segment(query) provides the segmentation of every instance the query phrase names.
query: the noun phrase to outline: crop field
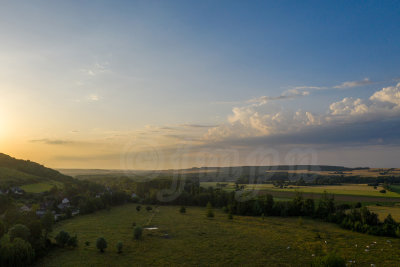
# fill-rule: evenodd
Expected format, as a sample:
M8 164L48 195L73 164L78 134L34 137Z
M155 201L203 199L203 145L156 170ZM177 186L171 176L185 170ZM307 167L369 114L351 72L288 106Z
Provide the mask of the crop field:
M55 186L59 187L57 188L62 188L63 186L63 184L59 182L53 181L49 181L51 182L45 182L29 184L21 186L22 187L20 188L29 193L41 193L47 191L48 191Z
M165 206L155 207L150 213L143 209L137 213L134 203L89 215L81 216L59 223L54 231L53 236L60 230L65 230L72 234L78 234L79 246L75 249L55 249L45 258L38 262L36 266L86 266L181 265L217 265L221 266L232 265L287 266L308 266L315 256L321 255L334 250L348 261L356 260L357 266L369 266L373 264L380 266L398 266L399 258L400 240L366 235L342 229L335 225L304 218L267 217L263 220L258 217L246 217L234 216L233 220L229 220L224 212L215 209L215 218L206 218L206 208L188 207L186 214L180 214L177 206ZM155 230L144 230L143 240L133 240L133 222L159 228ZM106 252L102 254L95 247L96 239L102 235L109 243ZM123 252L119 255L116 250L117 241L122 241L124 245ZM86 241L90 242L89 246L84 245Z
M400 174L400 169L382 169L373 168L369 169L364 169L348 171L341 172L325 171L319 171L297 170L276 170L266 171L270 173L282 172L286 172L294 174L310 174L335 176L350 176L371 177L378 177L384 175L392 175L399 176Z
M290 186L286 188L278 188L271 184L247 184L242 186L247 190L273 191L282 192L298 192L318 194L323 194L325 190L329 194L340 195L363 196L371 197L390 198L400 198L400 193L387 191L384 193L378 192L384 188L379 185L375 190L374 187L364 184L352 184L334 185L312 186ZM217 182L205 182L200 185L205 188L210 187L217 187ZM226 184L226 186L222 187L225 190L234 190L235 184L233 183L218 183L220 184Z
M368 206L368 208L369 210L378 214L380 219L382 220L387 217L388 214L391 214L392 216L396 221L400 221L400 207L399 205L387 206L382 206L370 205L372 206Z

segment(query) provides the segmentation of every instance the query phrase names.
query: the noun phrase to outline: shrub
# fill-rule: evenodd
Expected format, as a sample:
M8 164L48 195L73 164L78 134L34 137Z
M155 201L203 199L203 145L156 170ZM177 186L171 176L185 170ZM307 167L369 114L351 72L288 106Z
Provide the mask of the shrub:
M136 208L137 211L139 212L141 209L141 205L137 205Z
M86 241L85 244L86 246L90 246L90 242L88 241Z
M107 243L106 240L102 237L101 237L97 239L96 245L97 249L99 249L102 254L107 247Z
M123 243L120 241L119 241L116 246L117 250L118 253L122 253L123 247Z
M147 211L151 211L153 208L151 206L147 206L146 209Z
M142 238L142 235L143 231L142 227L138 226L137 225L134 229L134 234L133 232L134 238L134 239L138 240Z
M186 209L183 205L180 209L180 213L186 213Z
M228 217L228 219L232 220L233 218L233 216L231 212L229 212Z
M386 191L387 190L383 189L378 192L382 193L386 193Z
M67 245L74 248L78 246L78 242L77 235L74 236L69 238L68 242L67 240Z
M70 236L68 232L62 231L61 230L55 238L56 242L60 247L65 247L63 246L67 245L68 241L70 240Z
M331 253L323 257L316 257L311 265L313 267L345 267L346 265L346 263L344 259L334 253Z

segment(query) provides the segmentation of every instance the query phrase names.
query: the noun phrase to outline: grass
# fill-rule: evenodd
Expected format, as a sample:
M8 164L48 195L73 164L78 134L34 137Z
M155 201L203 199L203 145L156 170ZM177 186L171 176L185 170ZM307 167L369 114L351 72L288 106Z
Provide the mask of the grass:
M206 208L188 207L186 214L179 214L179 207L171 206L156 207L152 213L142 209L139 213L135 210L136 205L131 204L89 215L81 216L58 224L53 235L62 230L78 235L79 247L75 249L55 249L45 258L38 262L37 266L126 266L139 265L143 266L154 265L220 265L293 266L308 266L313 258L312 254L321 255L331 251L336 251L348 261L355 260L359 266L369 266L373 263L382 266L398 266L400 243L399 239L393 239L391 243L387 243L388 238L371 236L342 229L335 225L304 218L300 222L299 218L266 217L264 221L258 217L248 217L234 216L233 220L229 220L226 214L216 209L214 219L206 218ZM133 240L133 221L142 226L146 224L158 227L158 230L144 230L144 238L140 241ZM108 243L106 253L100 254L95 247L96 238L104 236ZM117 241L122 241L124 245L123 253L118 254L116 248ZM85 241L90 241L90 246L85 246ZM370 246L369 251L365 251L366 246Z
M20 188L29 193L40 193L48 191L55 186L59 188L63 188L63 184L59 182L53 181L50 182L45 182L29 184L21 186L22 187Z

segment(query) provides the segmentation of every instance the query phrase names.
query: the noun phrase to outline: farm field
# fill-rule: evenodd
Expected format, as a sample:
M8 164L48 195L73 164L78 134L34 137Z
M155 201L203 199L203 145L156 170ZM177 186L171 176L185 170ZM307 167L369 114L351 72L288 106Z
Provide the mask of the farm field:
M385 218L389 214L393 215L392 216L396 221L400 221L400 205L388 206L382 206L370 205L372 206L368 206L368 209L373 212L377 213L381 219Z
M358 266L369 266L374 263L378 266L397 266L400 259L400 240L381 237L371 236L342 229L336 225L308 219L273 217L266 217L264 221L258 217L244 217L236 216L230 221L225 213L215 209L215 218L206 218L206 208L188 207L186 214L180 214L177 206L166 206L154 207L154 211L148 212L143 209L137 213L134 203L89 215L81 216L59 223L54 231L53 236L60 230L65 230L72 234L78 234L79 247L75 249L55 249L45 258L38 262L36 266L91 266L174 265L222 265L308 266L313 258L312 254L320 255L330 251L335 251L347 260L355 260ZM144 238L140 241L132 240L133 222L142 225L149 225L160 228L157 230L144 230ZM103 255L95 249L96 239L102 235L107 241L108 247ZM123 254L117 254L116 243L121 240L124 244ZM90 241L90 246L85 246L85 241Z
M53 181L49 182L45 182L29 184L21 186L22 187L20 188L29 193L40 193L51 190L54 186L58 186L56 187L61 188L63 187L63 184L59 182Z
M340 172L326 171L319 171L297 170L275 170L267 171L267 173L286 172L296 174L308 174L336 176L342 176L342 175L346 177L349 176L372 177L378 177L384 175L392 175L399 176L400 174L400 169L390 169L384 168L380 169L376 168L371 168L369 169L363 169L347 171Z
M372 197L389 198L400 198L400 193L387 191L384 193L378 192L384 188L379 185L376 190L375 188L366 184L352 184L334 185L312 186L290 186L286 188L278 188L271 184L245 184L245 190L275 191L282 192L301 192L306 193L323 194L325 190L328 194L341 195L364 196ZM200 185L205 188L210 187L217 187L217 182L204 182ZM222 188L226 190L234 190L235 183L224 183L228 185Z

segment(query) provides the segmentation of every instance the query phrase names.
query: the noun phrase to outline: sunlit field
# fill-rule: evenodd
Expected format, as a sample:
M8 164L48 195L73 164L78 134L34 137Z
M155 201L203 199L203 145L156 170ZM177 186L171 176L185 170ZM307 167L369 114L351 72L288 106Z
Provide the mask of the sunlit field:
M59 187L57 188L62 188L62 183L59 183L55 181L51 181L53 182L46 182L30 184L24 185L20 188L29 193L40 193L51 190L54 186Z

